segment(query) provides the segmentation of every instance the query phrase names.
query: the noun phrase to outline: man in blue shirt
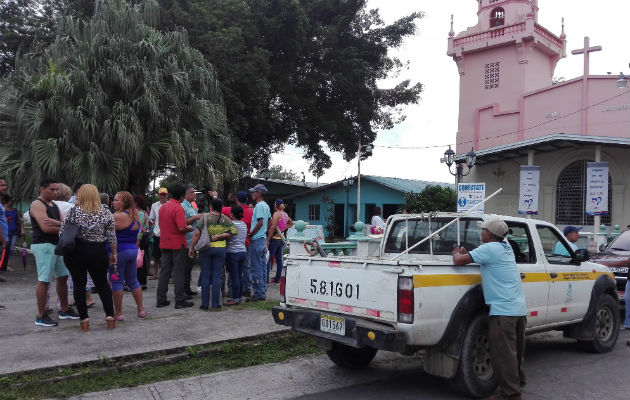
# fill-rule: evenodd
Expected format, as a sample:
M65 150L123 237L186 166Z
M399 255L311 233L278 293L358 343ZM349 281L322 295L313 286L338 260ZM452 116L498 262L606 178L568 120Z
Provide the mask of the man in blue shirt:
M266 234L268 227L268 223L271 218L270 207L263 201L263 195L267 192L267 188L262 184L256 184L253 188L249 189L252 193L252 198L256 203L253 214L251 228L249 235L251 242L250 249L251 255L250 260L252 279L252 285L254 292L250 301L258 301L265 300L268 279L267 274L266 262L267 242Z
M490 399L520 399L521 388L525 383L525 375L522 367L525 349L526 303L520 276L513 251L509 243L504 240L508 232L507 224L503 221L495 218L479 224L482 229L481 236L483 244L469 253L465 248L459 247L453 250L453 262L457 265L464 265L477 262L480 266L483 292L486 304L490 306L489 329L489 337L490 357L501 394Z
M563 231L564 235L569 242L569 244L574 251L578 249L578 247L575 243L579 240L579 231L583 228L578 228L574 226L566 226ZM563 242L559 240L555 245L552 251L552 255L559 255L567 257L571 257L571 255Z
M193 207L192 203L196 198L195 187L189 184L186 188L186 192L182 206L185 212L186 224L193 226L196 230L198 222L201 218L203 214L198 214L197 210ZM192 290L190 285L192 269L194 264L194 258L186 257L185 282L184 286L185 286L186 295L190 298L192 296L197 294L197 292ZM186 240L189 248L191 243L194 231L186 233Z

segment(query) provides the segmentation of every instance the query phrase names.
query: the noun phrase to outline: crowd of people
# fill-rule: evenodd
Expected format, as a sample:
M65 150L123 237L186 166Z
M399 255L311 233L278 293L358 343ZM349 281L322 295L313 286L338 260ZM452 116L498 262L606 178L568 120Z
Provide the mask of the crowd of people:
M136 304L138 318L146 318L148 313L143 304L143 290L147 289L147 280L157 279L157 308L171 305L168 296L169 283L173 283L174 307L180 309L194 306L193 297L201 292L200 310L215 311L247 301L261 301L266 299L267 284L279 283L282 273L286 231L294 225L281 199L275 199L273 216L264 198L267 188L260 183L250 189L252 204L246 191L240 191L226 199L233 204L225 206L216 193L211 190L207 213L200 210L196 203L197 193L192 185L185 186L180 184L158 190L158 200L149 207L144 196L123 191L116 193L110 205L108 194L99 193L97 186L87 183L77 183L71 188L55 179L47 178L40 181L39 196L30 204L28 215L32 229L31 249L37 269L36 299L37 309L35 325L46 327L58 326L49 303L51 282L55 288L58 300L57 319L78 320L83 331L88 331L90 324L89 309L96 305L91 291L98 293L109 329L115 329L116 322L124 321L123 306L124 291L128 291ZM6 179L0 177L0 195L4 199L0 208L0 243L2 247L0 270L9 271L8 260L19 238L24 236L24 224L7 191ZM197 258L200 269L199 280L193 285L191 274ZM277 265L276 277L268 280L273 260ZM72 246L67 248L66 237L73 237ZM70 291L73 301L69 301Z

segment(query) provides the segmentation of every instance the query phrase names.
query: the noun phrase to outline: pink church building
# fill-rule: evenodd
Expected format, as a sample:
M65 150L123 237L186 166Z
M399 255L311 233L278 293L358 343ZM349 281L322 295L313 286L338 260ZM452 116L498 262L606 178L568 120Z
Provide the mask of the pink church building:
M456 62L460 78L459 121L457 136L456 161L464 161L466 153L473 149L477 155L477 164L465 178L465 182L485 182L487 195L502 186L504 192L486 204L486 211L510 215L518 215L520 165L537 165L541 167L538 217L562 225L593 225L593 218L585 215L586 161L604 161L609 163L609 215L601 217L604 224L624 227L630 223L630 84L621 90L617 86L618 75L589 75L589 57L605 55L591 53L602 50L602 46L592 46L586 37L582 48L572 50L573 57L584 57L584 76L554 83L553 76L557 63L566 56L566 37L563 24L561 33L557 35L538 24L538 0L478 0L478 24L456 35L451 24L447 53Z

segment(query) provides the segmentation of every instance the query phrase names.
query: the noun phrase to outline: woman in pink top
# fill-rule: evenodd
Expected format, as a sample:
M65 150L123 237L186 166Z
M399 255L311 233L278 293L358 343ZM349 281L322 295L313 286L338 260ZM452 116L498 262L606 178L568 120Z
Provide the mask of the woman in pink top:
M271 262L275 257L277 269L275 278L270 281L272 284L280 282L281 275L283 268L283 251L285 243L285 236L286 230L292 227L294 223L285 211L285 205L282 199L276 199L274 207L274 213L268 230L267 239L267 245L269 252L269 260L267 264L268 274L269 276L271 269Z

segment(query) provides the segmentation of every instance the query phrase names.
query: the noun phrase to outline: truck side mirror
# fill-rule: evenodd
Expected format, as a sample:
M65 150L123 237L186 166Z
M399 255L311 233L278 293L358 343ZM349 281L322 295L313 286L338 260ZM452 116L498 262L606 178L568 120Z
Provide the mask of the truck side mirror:
M589 261L590 257L590 252L586 249L577 249L575 252L575 256L574 260L576 264L579 264L583 262Z

